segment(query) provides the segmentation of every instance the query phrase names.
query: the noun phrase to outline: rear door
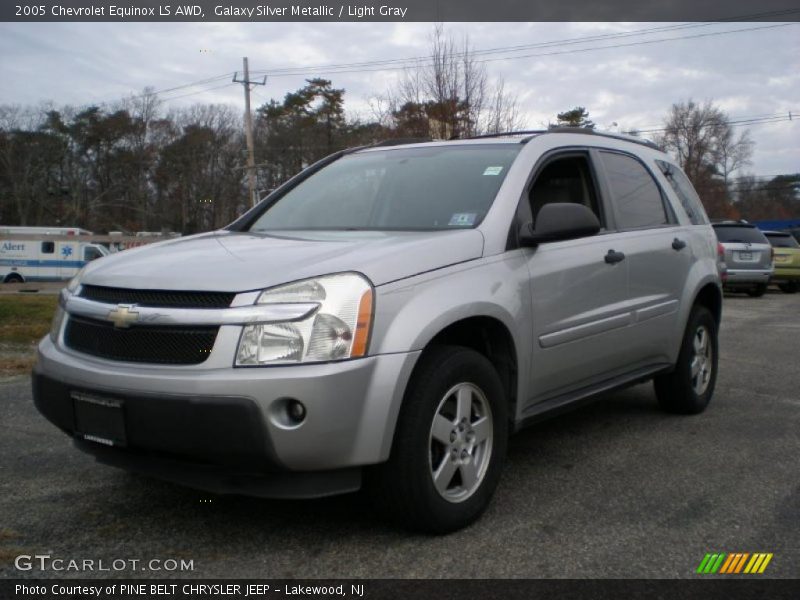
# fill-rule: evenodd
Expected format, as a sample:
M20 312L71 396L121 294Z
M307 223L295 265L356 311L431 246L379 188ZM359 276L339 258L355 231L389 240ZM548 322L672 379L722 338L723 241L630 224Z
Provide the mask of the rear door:
M680 224L664 192L646 163L634 155L614 150L598 150L597 156L606 192L612 208L620 242L624 245L629 277L629 303L632 319L624 342L631 364L658 364L671 362L672 341L681 325L678 321L680 304L691 264L691 249L687 227Z

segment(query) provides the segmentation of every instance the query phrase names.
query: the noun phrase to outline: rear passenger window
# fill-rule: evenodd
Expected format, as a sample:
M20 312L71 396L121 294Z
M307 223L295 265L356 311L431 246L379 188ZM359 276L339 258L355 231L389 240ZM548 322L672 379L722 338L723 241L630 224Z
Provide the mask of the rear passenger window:
M667 224L668 220L660 189L649 172L637 160L625 155L609 152L599 152L608 179L611 193L616 209L618 229L650 227Z
M41 253L47 254L51 254L54 253L55 244L51 241L45 241L41 243Z
M656 163L662 172L679 199L692 224L697 225L708 224L709 222L701 201L694 188L686 175L679 168L664 161L657 160Z

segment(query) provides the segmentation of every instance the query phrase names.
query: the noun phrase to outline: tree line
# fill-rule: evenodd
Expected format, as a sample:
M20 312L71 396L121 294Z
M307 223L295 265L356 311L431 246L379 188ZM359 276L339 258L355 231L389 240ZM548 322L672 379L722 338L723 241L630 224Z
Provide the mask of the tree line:
M242 116L233 106L202 104L167 111L152 89L108 107L0 106L0 223L7 225L72 225L98 231L177 231L187 234L223 227L247 209L245 141ZM335 151L392 138L450 139L525 128L517 99L473 57L468 40L458 43L437 27L431 38L431 60L422 66L404 71L395 87L372 99L370 118L350 117L345 111L345 90L322 78L308 79L302 88L255 108L254 137L259 192L262 196L310 164ZM749 166L754 144L747 130L737 135L727 115L712 103L697 104L691 100L674 104L656 141L665 150L675 156L693 182L711 218L783 219L800 217L800 174L781 175L768 180L733 175ZM595 127L586 108L579 106L558 114L550 127Z

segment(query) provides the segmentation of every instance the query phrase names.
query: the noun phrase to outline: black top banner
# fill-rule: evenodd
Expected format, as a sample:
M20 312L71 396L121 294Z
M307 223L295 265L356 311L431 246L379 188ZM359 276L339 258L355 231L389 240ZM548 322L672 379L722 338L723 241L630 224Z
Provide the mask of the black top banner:
M434 22L613 21L657 22L668 21L797 21L800 14L797 0L359 0L190 0L186 2L142 0L4 0L0 5L0 21L51 22L272 22L287 21L298 22L373 21Z

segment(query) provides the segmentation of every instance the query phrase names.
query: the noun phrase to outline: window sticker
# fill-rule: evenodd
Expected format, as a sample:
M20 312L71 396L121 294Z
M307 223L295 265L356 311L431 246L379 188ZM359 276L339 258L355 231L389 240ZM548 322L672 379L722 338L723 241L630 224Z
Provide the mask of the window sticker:
M503 166L488 166L483 173L484 176L496 176L500 174L503 169Z
M449 222L449 226L472 226L475 222L477 214L475 213L454 213L451 218Z

